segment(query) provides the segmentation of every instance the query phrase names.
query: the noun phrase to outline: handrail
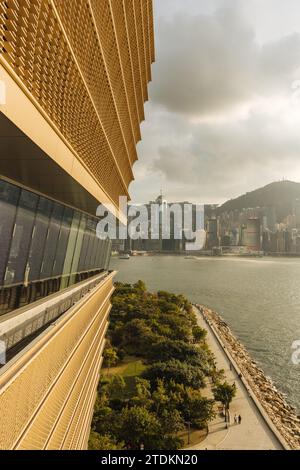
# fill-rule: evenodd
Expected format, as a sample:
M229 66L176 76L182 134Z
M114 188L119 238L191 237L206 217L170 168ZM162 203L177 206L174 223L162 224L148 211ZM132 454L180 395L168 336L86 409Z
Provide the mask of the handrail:
M69 296L57 302L53 303L53 305L47 307L35 316L25 321L21 324L16 326L2 335L0 339L5 343L6 351L10 350L28 337L39 331L54 322L74 305L79 301L101 282L109 274L105 273L95 279L93 279L75 292L71 292Z

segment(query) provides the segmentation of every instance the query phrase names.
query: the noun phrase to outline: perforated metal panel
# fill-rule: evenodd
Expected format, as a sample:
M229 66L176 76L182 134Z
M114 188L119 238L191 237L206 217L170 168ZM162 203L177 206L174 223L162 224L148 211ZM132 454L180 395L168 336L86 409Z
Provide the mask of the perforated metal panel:
M136 94L134 82L133 64L131 56L130 46L127 28L124 4L122 0L111 0L110 2L113 14L114 25L118 43L120 46L119 50L120 54L122 71L123 71L123 78L126 85L127 92L127 96L134 134L136 144L141 138L141 136L139 124L141 120L139 114Z
M107 318L110 308L110 296L113 290L112 280L114 276L109 276L84 300L80 302L44 333L6 370L0 374L0 449L41 449L78 448L74 438L80 440L85 434L83 430L94 403L92 399L95 395L95 378L99 372L101 356L107 324ZM85 402L86 410L83 415L78 407L79 401Z
M106 195L118 206L120 195L128 194L128 186L133 179L132 164L137 160L136 143L141 139L140 124L144 117L144 103L148 98L147 84L151 77L151 64L154 59L154 42L152 0L0 0L0 65L14 85L14 94L22 90L23 102L38 110L36 122L46 121L58 143L63 142L72 157L72 168L87 170L86 174L98 183L100 190L98 194ZM0 373L0 449L78 449L86 447L92 415L108 313L110 308L109 297L113 289L111 276L83 301L74 306L61 319L38 338ZM49 146L49 156L71 174L72 169L61 161L65 156L55 159L53 147ZM80 182L89 191L90 187L84 175Z
M151 77L150 45L153 38L153 25L151 20L152 2L146 0L59 0L0 0L1 30L1 62L16 74L28 91L37 101L55 126L62 134L81 161L94 176L101 187L117 205L119 195L127 194L127 189L133 178L131 166L137 160L136 143L140 138L139 123L144 117L143 102L148 98L147 83Z
M142 78L139 55L138 46L137 30L136 25L134 10L133 1L128 2L124 0L123 5L125 13L126 22L128 39L133 71L134 83L135 91L137 99L139 114L140 121L144 121L144 100L143 93Z
M143 15L143 2L139 0L133 0L134 12L135 22L137 34L137 43L139 59L139 65L142 79L143 99L144 102L148 100L148 96L147 81L148 83L146 60L145 41L145 37Z

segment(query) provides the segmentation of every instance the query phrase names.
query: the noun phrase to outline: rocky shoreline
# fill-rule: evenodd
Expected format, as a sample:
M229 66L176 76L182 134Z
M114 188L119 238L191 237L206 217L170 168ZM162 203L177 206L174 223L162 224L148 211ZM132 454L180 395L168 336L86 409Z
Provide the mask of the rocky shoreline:
M228 352L238 367L243 377L247 383L279 433L287 443L292 450L300 450L300 418L297 414L295 409L287 403L282 393L278 391L271 380L265 376L263 371L251 357L245 348L241 343L232 333L229 327L223 319L215 312L201 305L196 305L203 316L205 320L215 331L223 343Z

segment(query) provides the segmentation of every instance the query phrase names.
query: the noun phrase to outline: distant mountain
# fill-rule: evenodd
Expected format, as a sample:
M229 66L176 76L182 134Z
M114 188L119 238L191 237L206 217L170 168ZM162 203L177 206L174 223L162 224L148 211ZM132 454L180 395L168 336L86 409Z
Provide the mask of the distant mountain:
M266 186L245 194L237 198L228 201L218 208L218 213L228 212L236 210L242 211L243 209L270 206L276 208L277 216L279 221L288 215L292 214L295 201L298 199L300 202L300 183L288 181L281 181L272 183Z

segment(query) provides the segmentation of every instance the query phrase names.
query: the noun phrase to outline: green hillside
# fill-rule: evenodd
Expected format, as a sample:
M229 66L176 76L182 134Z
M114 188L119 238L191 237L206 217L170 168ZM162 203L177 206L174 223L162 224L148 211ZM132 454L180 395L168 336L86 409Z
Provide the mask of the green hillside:
M300 202L300 183L288 181L281 181L272 183L266 186L245 194L235 199L230 200L218 208L219 215L220 213L238 210L240 211L247 208L251 208L271 206L276 208L277 215L279 220L292 213L295 201L298 199Z

